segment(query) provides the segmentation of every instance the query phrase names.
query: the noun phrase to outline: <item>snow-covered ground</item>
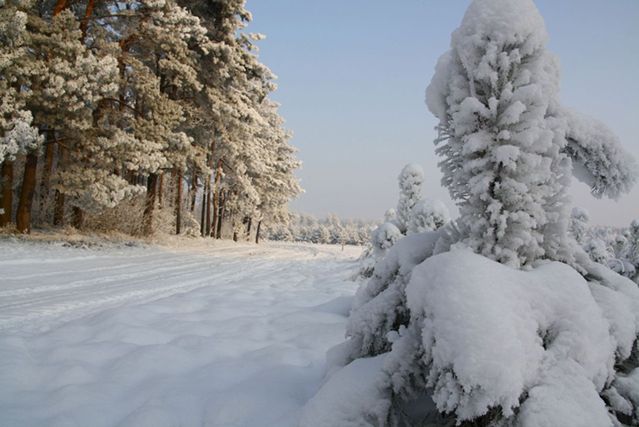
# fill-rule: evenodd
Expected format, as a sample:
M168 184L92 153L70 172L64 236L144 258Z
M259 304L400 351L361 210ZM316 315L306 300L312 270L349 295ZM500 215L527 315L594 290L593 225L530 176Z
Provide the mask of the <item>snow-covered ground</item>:
M356 285L349 281L359 249L295 244L196 244L186 247L114 247L93 249L66 247L60 244L0 241L0 426L93 426L294 426L298 421L300 409L318 389L324 375L326 350L343 340L345 320Z

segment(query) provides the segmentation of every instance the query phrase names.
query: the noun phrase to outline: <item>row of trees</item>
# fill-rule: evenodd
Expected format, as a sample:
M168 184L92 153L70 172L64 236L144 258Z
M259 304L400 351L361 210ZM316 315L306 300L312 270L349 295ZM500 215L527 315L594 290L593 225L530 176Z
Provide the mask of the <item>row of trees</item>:
M570 229L574 237L593 261L607 266L619 274L629 278L639 284L639 219L632 221L628 227L622 228L595 226L588 225L590 218L588 212L581 208L574 208L572 212Z
M371 230L375 227L375 222L360 220L341 219L332 213L325 218L319 219L311 215L306 214L290 213L286 222L270 224L265 228L265 237L274 241L305 242L324 244L336 244L363 245L368 242Z
M100 0L4 0L0 5L0 156L2 175L0 227L14 222L19 232L29 232L33 225L95 225L127 231L150 235L159 225L160 217L180 234L187 216L191 225L197 217L202 235L221 235L223 217L234 234L266 219L277 219L285 215L287 201L302 191L292 173L299 167L276 104L267 97L275 88L273 73L258 60L254 43L262 37L241 31L252 18L241 0ZM173 214L157 216L157 208L168 204Z

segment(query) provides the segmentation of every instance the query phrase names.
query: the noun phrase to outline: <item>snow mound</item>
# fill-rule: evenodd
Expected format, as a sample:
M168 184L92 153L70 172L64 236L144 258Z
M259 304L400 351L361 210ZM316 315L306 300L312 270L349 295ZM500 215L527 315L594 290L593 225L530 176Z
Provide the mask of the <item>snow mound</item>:
M430 396L439 413L458 422L482 419L489 425L503 421L515 426L613 426L614 416L632 411L639 397L632 385L639 374L626 375L615 372L619 365L632 356L639 327L639 289L631 281L588 259L586 254L578 254L577 259L588 280L567 264L546 261L528 272L514 269L462 248L436 255L439 232L410 235L398 243L378 266L371 281L358 291L347 331L349 339L329 352L332 375L306 413L332 413L332 425L353 425L350 420L370 417L360 395L353 397L352 412L344 413L350 398L345 377L358 381L374 382L378 386L368 394L368 403L376 408L388 408L385 419L412 424L415 419L406 419L406 407L420 402L425 408L424 395ZM383 357L382 375L372 361L361 365L370 356ZM325 423L308 421L305 426L330 425ZM386 407L378 401L385 396L388 400ZM368 365L368 375L359 372Z
M360 359L355 361L332 376L324 387L307 403L301 416L300 427L359 427L377 425L384 425L389 408L388 396L380 390L380 383L384 381L383 365L384 355L379 357Z
M505 416L510 416L526 394L520 414L522 425L567 425L562 413L568 404L570 412L584 418L568 425L601 426L609 424L606 408L598 395L613 373L615 344L609 333L610 325L591 294L588 284L575 270L564 264L549 263L529 272L515 270L468 251L460 251L432 257L416 268L406 291L407 305L411 312L411 324L420 325L429 383L434 389L433 398L441 412L455 412L461 421L485 415L491 407L501 407Z

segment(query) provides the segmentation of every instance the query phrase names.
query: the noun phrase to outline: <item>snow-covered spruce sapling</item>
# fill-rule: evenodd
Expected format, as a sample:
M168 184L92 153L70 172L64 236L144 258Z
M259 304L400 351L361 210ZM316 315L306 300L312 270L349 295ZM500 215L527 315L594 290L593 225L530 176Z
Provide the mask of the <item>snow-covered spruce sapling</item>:
M407 234L412 234L427 231L433 231L442 227L450 221L450 214L445 204L438 200L425 199L416 203L412 210L408 226Z
M397 216L396 226L404 236L407 233L413 210L413 208L422 198L421 192L424 179L424 174L422 169L419 165L413 164L407 164L402 170L398 178L399 188L399 198L396 212Z

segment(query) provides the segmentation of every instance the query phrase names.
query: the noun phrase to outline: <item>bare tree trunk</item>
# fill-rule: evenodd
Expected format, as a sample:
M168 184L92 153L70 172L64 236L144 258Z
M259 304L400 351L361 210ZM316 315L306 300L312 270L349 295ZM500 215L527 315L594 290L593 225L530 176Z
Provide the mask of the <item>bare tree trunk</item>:
M148 236L153 233L153 214L155 206L157 190L158 175L154 173L149 175L147 182L147 190L146 201L143 218L144 224L144 234Z
M256 231L256 235L255 242L257 244L259 244L262 221L260 220L258 223Z
M76 230L80 230L83 228L84 220L84 211L79 207L75 206L72 208L73 218L72 223L74 228L78 229Z
M2 200L0 207L4 211L0 216L0 227L5 226L11 222L12 215L13 201L13 162L5 160L2 164L1 177L0 177L2 185L2 191L0 195Z
M181 232L181 221L182 199L182 184L183 174L181 170L178 170L176 174L176 199L175 203L176 223L176 233L178 236Z
M33 199L36 185L36 175L37 171L38 157L36 153L31 153L26 156L24 173L21 191L19 199L18 208L16 218L16 223L18 231L22 233L30 233L31 229L31 219Z

